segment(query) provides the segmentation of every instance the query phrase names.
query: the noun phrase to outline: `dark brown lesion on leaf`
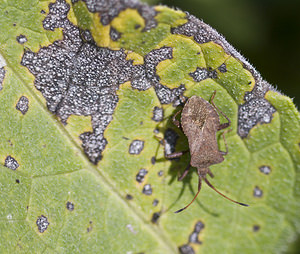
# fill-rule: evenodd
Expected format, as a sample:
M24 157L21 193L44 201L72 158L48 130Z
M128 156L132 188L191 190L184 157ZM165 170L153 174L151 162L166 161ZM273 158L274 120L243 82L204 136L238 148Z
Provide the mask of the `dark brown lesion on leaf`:
M169 128L165 131L164 136L164 150L165 156L166 156L175 152L175 148L176 146L177 140L179 137L179 136L173 129Z
M196 82L200 82L204 80L209 78L213 79L217 79L217 72L216 70L212 70L208 68L201 68L197 67L195 71L189 74L193 79Z
M74 203L73 203L69 201L66 203L66 209L70 211L72 211L76 208L75 207Z
M151 220L151 221L153 224L157 224L159 219L161 215L161 212L156 212L154 213L153 214Z
M246 103L239 105L238 118L238 133L242 138L246 138L252 128L259 124L265 124L270 123L276 110L265 97L266 92L271 89L270 85L266 82L265 82L258 78L253 90L250 92L246 92L244 98Z
M171 28L171 33L184 35L188 37L193 37L193 38L197 43L201 44L212 41L216 41L220 35L213 29L208 25L203 22L196 17L186 12L186 17L188 21L184 24L174 28Z
M153 110L153 115L152 120L156 122L158 122L162 121L164 117L164 113L163 108L162 108L155 106Z
M29 101L27 97L23 96L21 96L18 101L16 105L16 109L18 110L24 115L26 114L29 108Z
M107 141L104 137L104 132L111 120L116 106L118 102L118 97L116 93L120 85L130 80L132 87L141 90L148 90L152 85L146 74L146 69L145 65L133 65L132 60L126 61L127 56L124 50L112 50L108 48L97 47L91 35L87 30L82 31L71 23L67 18L70 7L65 1L61 0L49 5L49 12L43 21L43 25L44 29L54 31L55 28L63 28L63 34L64 38L46 47L41 48L37 53L27 50L24 53L21 64L26 67L35 77L34 85L42 93L46 100L48 109L55 114L61 119L62 123L66 124L70 115L78 115L91 116L93 131L80 134L82 146L90 161L96 164L102 157L101 153L107 145Z
M258 232L260 230L260 226L258 225L253 225L253 229L252 227L253 232Z
M47 229L50 224L48 221L48 218L46 216L42 215L40 216L39 216L36 222L37 228L38 226L38 230L41 234L42 233L47 230Z
M271 167L266 165L262 165L264 166L259 167L260 172L264 174L269 175L271 172Z
M93 222L91 221L89 221L89 226L87 228L87 233L90 233L93 229Z
M148 31L153 28L157 27L157 21L154 19L157 14L154 8L147 5L138 1L132 0L125 0L127 1L119 0L103 0L99 1L89 0L83 0L86 4L89 11L92 12L96 12L100 14L100 22L105 26L110 24L112 20L118 16L121 12L127 9L136 9L139 13L145 20L145 26L143 31ZM79 0L74 0L73 3L78 1Z
M154 199L152 203L153 206L157 206L159 202L159 200L158 199Z
M253 196L259 198L261 198L263 196L263 192L262 189L257 186L256 186L253 191Z
M132 200L133 198L134 197L130 194L126 194L125 198L128 200Z
M111 26L110 29L110 37L112 41L116 41L120 39L122 34L115 29L115 28Z
M140 154L142 151L144 147L144 141L140 140L133 140L129 147L129 154L136 155Z
M222 73L226 73L227 72L227 68L225 63L221 64L218 68L218 70Z
M204 228L205 226L203 222L199 221L195 224L195 226L193 232L190 234L189 239L189 243L191 243L202 244L202 243L199 239L199 235Z
M203 230L205 226L203 222L202 221L198 221L195 225L193 231L189 236L188 243L181 246L179 248L180 253L185 254L189 254L196 253L190 244L202 244L202 241L199 240L199 235Z
M151 163L153 166L156 162L156 157L154 156L152 157L151 158Z
M152 189L151 185L149 184L145 184L143 188L142 193L148 196L152 195L153 190Z
M136 176L136 180L138 183L142 183L143 182L145 177L148 172L146 169L142 168L143 169L140 169Z
M23 44L27 42L27 37L24 35L20 34L20 35L16 37L16 39L19 44Z
M19 164L16 159L9 155L9 156L6 157L4 164L4 166L13 170L17 170L17 169L19 166Z
M192 246L188 244L184 244L184 245L178 247L178 249L180 253L181 254L195 254L195 252Z
M5 77L6 71L3 66L2 68L1 66L0 71L0 92L3 88L3 82Z

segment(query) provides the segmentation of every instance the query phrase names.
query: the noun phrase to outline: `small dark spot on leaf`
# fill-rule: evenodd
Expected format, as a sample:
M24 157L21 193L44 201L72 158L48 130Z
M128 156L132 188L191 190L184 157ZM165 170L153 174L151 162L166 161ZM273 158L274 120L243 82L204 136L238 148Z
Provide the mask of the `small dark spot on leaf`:
M26 36L25 36L21 34L22 35L17 36L16 39L19 44L23 44L27 42L27 40Z
M253 192L253 196L255 197L259 197L259 198L263 196L263 191L257 186L256 186Z
M91 232L93 228L92 225L92 221L89 221L90 226L87 228L87 233Z
M196 71L188 74L192 77L194 81L199 82L205 79L207 79L208 75L208 73L207 69L203 68L201 68L197 67Z
M6 71L4 68L5 67L0 67L0 92L3 88L3 86L2 85L5 77Z
M24 96L21 96L16 105L16 109L20 111L24 116L28 110L29 106L28 107L29 102L28 98Z
M5 160L4 166L13 170L16 170L19 166L18 162L12 157L11 156L7 156Z
M74 204L73 203L68 201L66 205L66 207L69 211L73 211L74 209Z
M157 223L159 218L160 218L161 213L160 212L157 212L153 213L152 217L151 222L155 224Z
M163 108L155 107L154 107L153 111L153 115L152 120L158 122L162 121L164 116L164 113Z
M43 10L42 9L40 13L42 14L44 14L47 13Z
M126 140L129 140L129 138L123 136L122 138Z
M179 137L177 133L171 129L170 128L166 130L164 135L165 145L164 149L165 151L165 155L168 155L175 152L175 148L178 137Z
M94 42L93 37L90 31L88 30L83 30L82 32L81 30L81 35L84 41L87 42L93 43Z
M140 43L144 44L147 42L143 41Z
M179 250L180 254L195 254L194 250L190 245L186 244L181 246L180 245Z
M140 125L143 125L143 121L142 122L141 120Z
M204 228L204 224L200 221L198 221L195 226L194 229L194 231L190 234L189 239L189 243L193 243L202 244L202 242L198 239L199 235L199 234Z
M157 206L159 202L159 200L158 199L154 199L152 203L153 206Z
M136 154L134 155L140 154L144 147L144 141L138 140L133 140L131 144L130 143L129 152L131 154Z
M218 68L221 73L223 73L227 72L227 68L225 63L221 64Z
M217 77L217 72L209 67L208 69L204 68L201 68L197 67L196 71L188 74L193 78L193 80L196 82L201 82L201 81L209 78L216 79Z
M29 206L26 206L27 211L29 208Z
M143 189L142 192L143 194L147 195L151 195L152 193L152 188L150 184L146 184Z
M116 41L120 39L121 37L121 33L116 30L116 29L111 26L110 29L110 36L111 40Z
M156 159L154 155L151 159L151 164L155 165L154 164L156 163Z
M9 146L13 146L13 142L12 144L11 140L7 140L7 141L9 144Z
M200 55L201 53L202 52L197 52L197 55Z
M248 84L251 85L252 84L252 80L251 82L250 80Z
M253 232L258 232L260 230L260 226L258 225L253 225Z
M270 174L271 170L272 169L268 166L264 165L265 166L261 166L259 169L261 172L267 175Z
M198 221L195 226L194 231L195 232L200 233L203 228L204 230L205 225L200 221Z
M47 230L48 227L50 223L48 222L47 217L43 216L45 215L40 215L42 216L39 216L36 222L36 224L38 227L39 232L42 233L46 230Z
M156 134L160 133L159 132L159 128L158 130L157 128L152 131Z
M16 26L16 23L13 23L13 26Z
M142 26L140 24L136 24L134 28L137 29L138 29Z
M198 238L198 234L195 232L194 232L190 234L189 238L189 242L193 243L202 244L202 243Z
M18 183L19 185L20 181L19 179L18 179L16 179L16 183Z
M163 176L164 173L163 170L161 170L158 172L158 176L161 176L159 177Z
M142 170L141 168L136 176L136 181L140 183L142 183L144 180L145 175L149 172L145 169L143 167Z
M133 196L129 194L127 194L125 198L128 200L132 200L133 198Z

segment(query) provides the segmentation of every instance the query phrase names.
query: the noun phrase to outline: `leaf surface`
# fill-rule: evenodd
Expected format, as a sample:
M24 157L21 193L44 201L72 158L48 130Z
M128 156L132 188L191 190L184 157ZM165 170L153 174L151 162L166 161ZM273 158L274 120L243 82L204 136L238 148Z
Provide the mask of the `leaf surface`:
M283 253L300 232L299 208L300 184L300 116L291 99L281 94L261 78L260 74L220 35L210 27L189 14L161 6L152 7L136 1L55 1L0 1L0 164L0 217L1 253L226 253ZM249 204L248 208L238 206L221 197L204 185L196 202L181 214L172 213L191 201L197 190L198 177L193 170L181 183L176 181L178 173L183 171L189 163L190 154L174 161L165 159L164 153L187 150L188 146L186 137L172 122L171 118L180 108L180 97L197 95L208 101L216 89L217 93L214 102L232 121L231 132L225 133L229 152L223 162L210 167L215 176L211 181L219 190L234 199ZM217 133L220 150L226 150L221 133ZM164 148L159 141L162 136L167 141ZM221 116L221 122L227 121Z

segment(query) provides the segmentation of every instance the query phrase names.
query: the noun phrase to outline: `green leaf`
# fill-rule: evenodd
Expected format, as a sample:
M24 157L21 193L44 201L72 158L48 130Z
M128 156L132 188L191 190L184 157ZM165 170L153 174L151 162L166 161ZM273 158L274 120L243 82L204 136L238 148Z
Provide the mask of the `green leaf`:
M281 253L288 250L300 231L300 116L291 99L281 94L261 78L260 74L220 35L210 27L189 14L161 6L152 7L135 1L78 1L0 1L0 172L0 223L0 253L255 253ZM181 182L176 181L177 175L188 166L191 157L188 153L178 160L166 160L165 153L188 150L187 138L172 122L172 116L181 109L180 98L196 95L208 101L216 90L214 103L231 119L231 132L226 133L228 152L223 162L209 167L216 177L211 181L216 188L231 198L246 203L251 207L239 206L223 198L204 184L197 199L187 210L177 214L173 213L190 202L197 191L198 177L194 170ZM220 150L226 150L221 131L217 135ZM158 140L165 136L165 146ZM219 121L226 122L222 115Z

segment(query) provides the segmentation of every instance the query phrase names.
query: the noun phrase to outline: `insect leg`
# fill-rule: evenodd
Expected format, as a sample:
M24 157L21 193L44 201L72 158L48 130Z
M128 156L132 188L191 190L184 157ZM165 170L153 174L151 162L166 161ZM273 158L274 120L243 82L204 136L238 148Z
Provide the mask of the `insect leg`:
M180 113L181 113L182 110L180 110L174 114L172 118L172 120L174 124L175 125L179 128L181 128L181 126L180 121L176 119L177 115Z
M226 114L219 109L215 104L214 101L213 101L216 94L216 90L215 90L210 100L210 102L218 112L224 116L227 120L229 122L221 124L220 124L218 128L218 131L226 128L230 126L231 125L231 121Z
M178 181L182 181L188 173L191 167L191 165L189 164L183 173L178 177Z
M208 171L207 172L211 178L214 178L214 175L208 167Z
M182 208L178 210L174 212L177 213L181 212L190 206L194 201L197 197L200 192L202 183L202 176L199 171L198 169L199 180L198 181L198 190L192 201L187 205L183 208Z
M167 159L178 158L180 157L189 151L190 150L184 150L186 151L181 151L172 153L170 154L166 154L165 156Z
M225 144L226 151L224 152L225 151L221 151L219 152L223 155L227 155L228 153L228 147L227 142L225 138L225 133L229 131L224 131L222 134L223 139Z

